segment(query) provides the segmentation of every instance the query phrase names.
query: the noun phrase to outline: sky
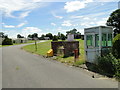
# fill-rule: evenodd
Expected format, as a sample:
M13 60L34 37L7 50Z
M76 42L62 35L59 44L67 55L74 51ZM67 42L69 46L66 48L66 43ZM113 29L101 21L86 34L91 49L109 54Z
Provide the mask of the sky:
M0 32L4 32L6 34L11 38L16 38L18 33L19 34L20 34L26 37L27 37L28 34L38 33L39 36L43 35L41 34L51 33L54 35L60 32L64 34L66 34L66 30L67 31L71 30L75 28L81 33L84 34L84 28L92 27L94 26L105 25L106 22L111 13L117 9L118 9L118 1L120 0L43 0L3 0L1 1L0 2Z

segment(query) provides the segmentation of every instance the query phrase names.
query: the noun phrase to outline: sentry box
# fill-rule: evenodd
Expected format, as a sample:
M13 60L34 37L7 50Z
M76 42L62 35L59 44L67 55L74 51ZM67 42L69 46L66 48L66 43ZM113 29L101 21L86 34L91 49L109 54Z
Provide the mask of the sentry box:
M97 56L101 56L106 54L108 52L112 45L113 31L112 27L108 26L96 26L98 27L85 28L84 31L84 38L85 52L86 61L92 63L94 63L94 60L96 60Z

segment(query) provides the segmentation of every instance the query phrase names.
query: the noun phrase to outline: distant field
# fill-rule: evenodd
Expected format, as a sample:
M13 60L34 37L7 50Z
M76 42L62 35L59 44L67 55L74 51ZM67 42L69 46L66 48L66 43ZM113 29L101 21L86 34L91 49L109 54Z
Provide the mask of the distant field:
M34 44L25 46L24 45L23 49L29 52L41 55L46 56L47 51L50 49L51 49L51 41L49 40L50 41L42 42L37 44L37 52L35 49L35 45ZM79 41L79 45L80 53L79 60L75 63L76 65L81 64L85 62L84 55L84 40L78 39L76 40ZM58 57L55 59L63 63L69 63L73 64L74 58L73 56L65 58L59 57Z

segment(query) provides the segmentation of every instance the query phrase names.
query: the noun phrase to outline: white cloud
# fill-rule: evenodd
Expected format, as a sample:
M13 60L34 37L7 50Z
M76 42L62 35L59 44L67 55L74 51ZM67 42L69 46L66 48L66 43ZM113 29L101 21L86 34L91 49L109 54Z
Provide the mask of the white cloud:
M62 19L64 18L61 16L56 15L53 11L52 14L55 18Z
M44 6L43 5L43 3L37 3L31 0L3 0L1 1L0 2L0 10L2 10L2 12L3 12L5 16L10 17L16 18L14 17L16 16L12 15L13 12L18 11L22 11L22 14L19 16L22 17L28 16L28 15L32 10L36 8Z
M74 16L76 15L72 16L69 18L75 19L79 19L85 17L83 16Z
M93 0L96 2L118 2L120 0Z
M82 34L84 34L84 29L80 29L82 28L76 30L78 31Z
M8 35L8 37L13 38L17 38L18 33L19 34L25 37L26 37L30 34L37 33L38 35L39 36L43 34L47 34L43 32L42 31L42 30L36 27L26 27L22 29L20 30L22 31L17 31L13 29L11 30L5 30L1 31ZM48 32L47 31L47 33L48 33Z
M15 27L19 27L18 28L23 26L27 24L27 22L22 22L24 23L21 23Z
M93 26L97 26L104 25L105 27L107 19L108 18L100 18L102 19L98 18L95 18L95 19L92 17L87 20L83 20L85 19L81 20L84 22L80 22L80 25L84 27L85 28Z
M64 7L64 9L68 12L72 12L77 11L83 8L85 8L86 4L90 2L93 2L93 0L86 0L82 1L72 1L64 3L66 4Z
M103 18L99 21L95 23L99 26L100 25L106 25L107 18Z
M20 18L24 18L28 16L30 12L31 11L28 11L21 13L22 14L18 17Z
M30 33L34 33L41 32L41 29L40 29L36 27L27 27L22 30L29 31Z
M56 28L57 32L62 32L60 33L66 34L66 31L69 31L69 29L65 29L61 27L57 27L59 28Z
M15 28L15 26L11 25L4 25L5 28Z
M51 23L52 26L56 26L56 24L55 23Z
M82 18L85 20L89 20L91 18L87 17Z
M62 26L72 26L71 22L69 21L71 20L66 20L68 21L63 21Z
M24 22L19 24L15 26L16 25L7 25L4 23L3 22L3 27L6 28L19 28L27 24L27 21Z
M41 35L43 33L41 32L42 30L36 27L25 27L22 31L22 35L26 35L25 36L29 34L38 33L36 34Z

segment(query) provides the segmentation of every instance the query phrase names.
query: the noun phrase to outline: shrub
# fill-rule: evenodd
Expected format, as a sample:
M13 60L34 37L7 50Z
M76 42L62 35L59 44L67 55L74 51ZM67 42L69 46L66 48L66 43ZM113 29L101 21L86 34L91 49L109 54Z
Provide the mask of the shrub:
M98 57L96 63L101 72L109 76L111 76L115 75L115 74L117 70L116 66L117 62L117 60L111 53L105 56L99 57L101 56Z
M119 34L116 36L115 37L113 40L113 41L112 54L118 59L120 59L120 52L119 54L120 50L120 34Z
M97 69L98 72L105 75L112 77L115 76L120 82L120 59L116 59L112 54L112 53L107 54L109 55L104 56L100 57L102 56L98 56L96 62L95 60L95 64L96 66L92 69Z
M5 38L2 43L2 45L12 45L13 43L12 44L12 39L6 38Z
M120 82L120 59L118 59L116 65L116 71L115 76Z

